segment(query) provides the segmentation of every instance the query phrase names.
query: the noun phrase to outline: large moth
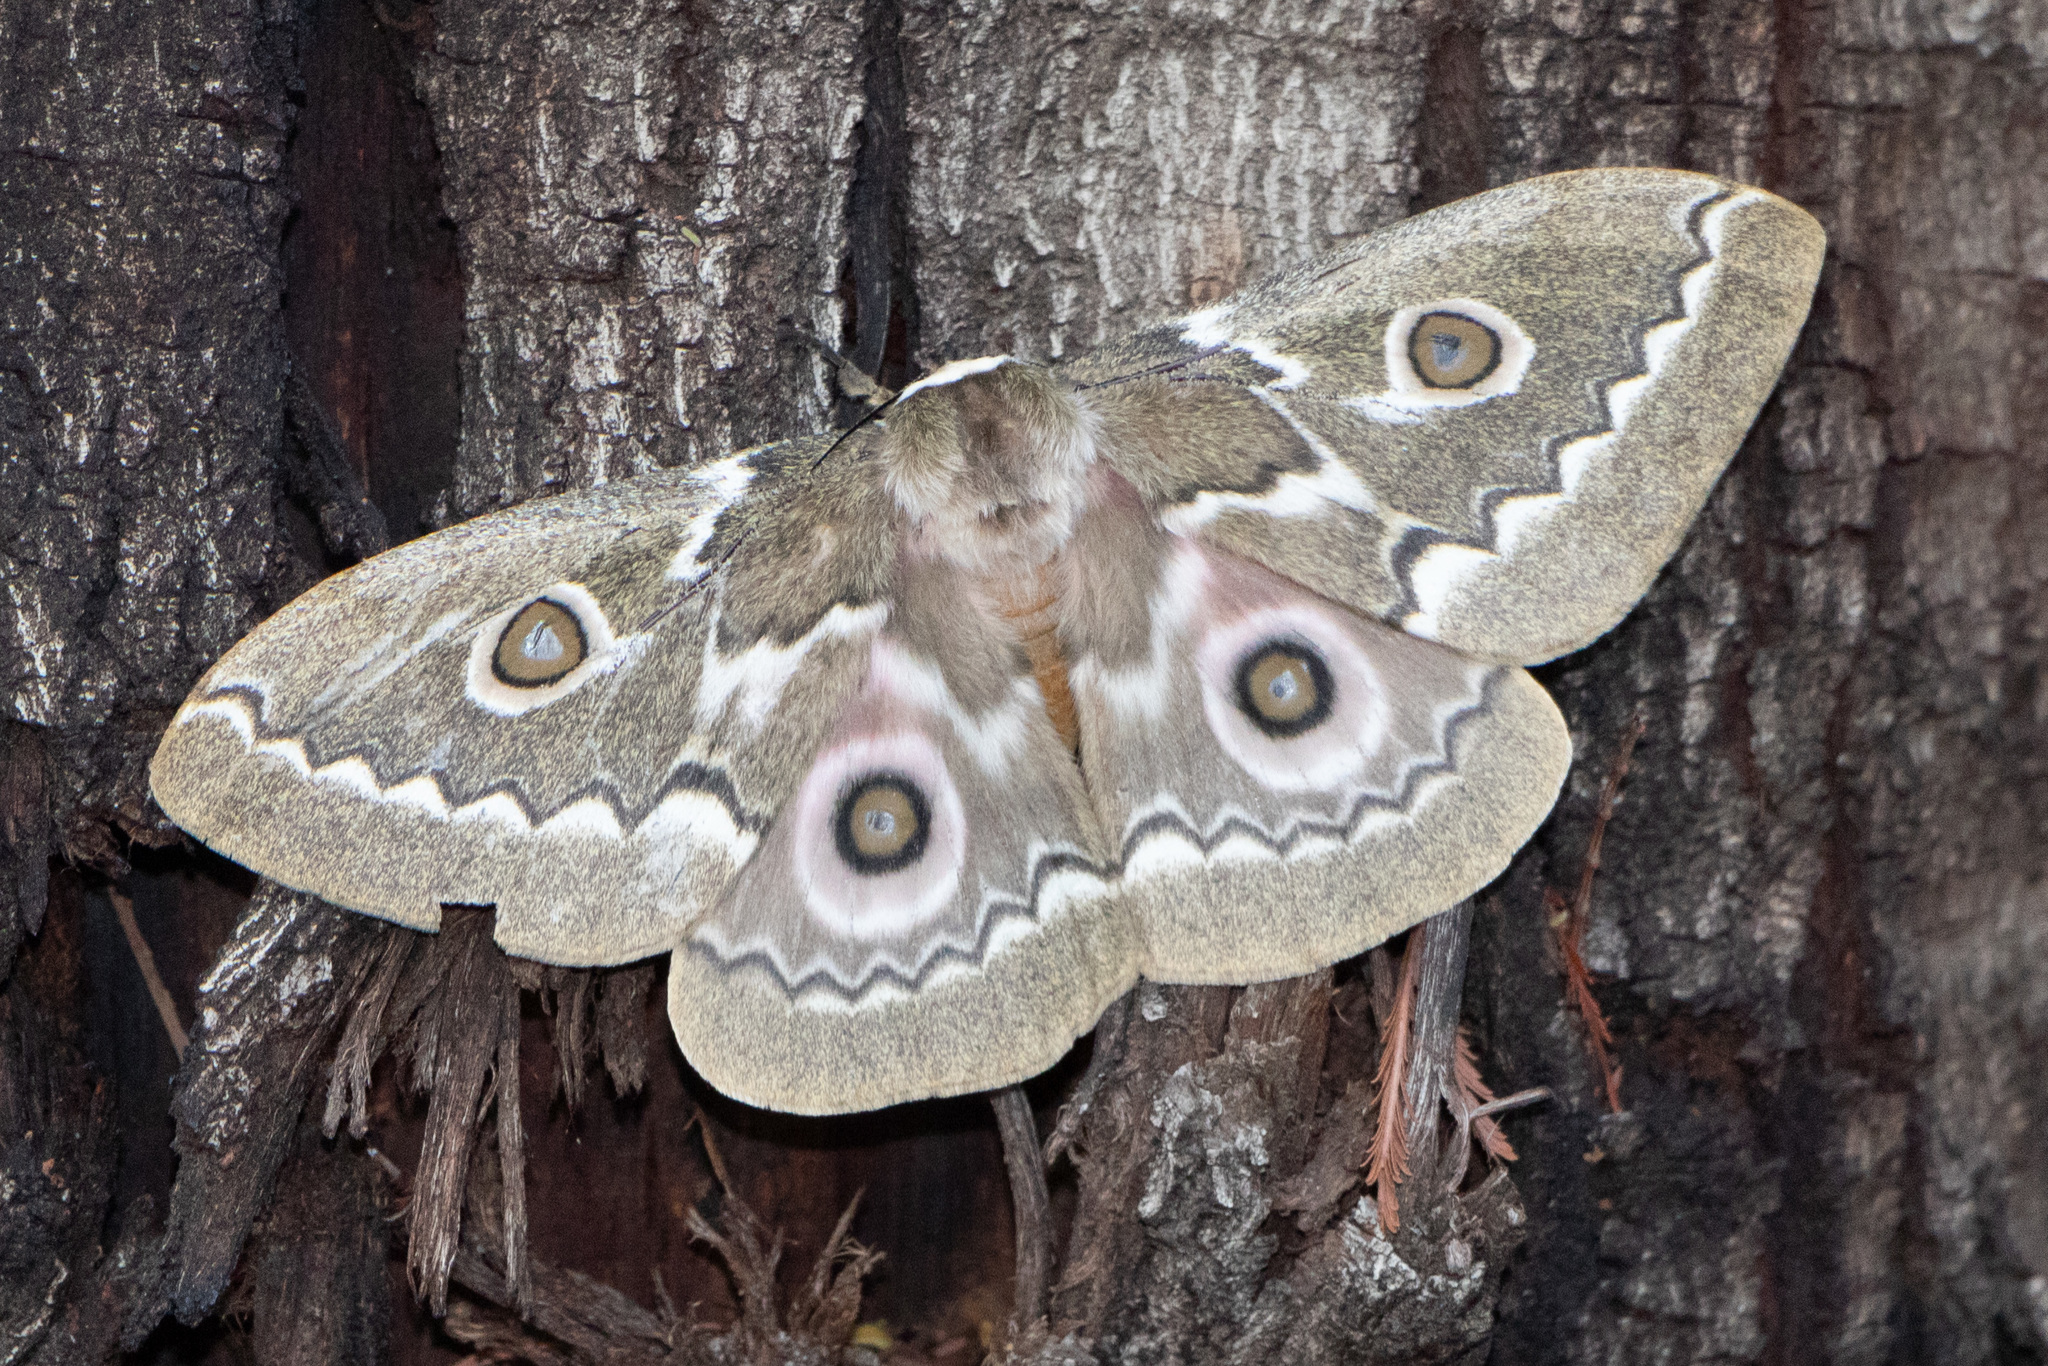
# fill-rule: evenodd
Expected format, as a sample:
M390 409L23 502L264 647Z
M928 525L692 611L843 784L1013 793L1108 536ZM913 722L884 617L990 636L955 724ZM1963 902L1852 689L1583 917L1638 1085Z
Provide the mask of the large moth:
M282 883L421 930L437 928L443 903L491 904L507 951L558 964L599 965L670 953L669 1012L684 1054L721 1091L776 1110L830 1113L997 1086L1044 1070L1135 980L1240 984L1304 972L1361 951L1463 898L1496 876L1551 808L1571 753L1560 714L1523 668L1584 646L1623 617L1671 554L1773 385L1808 308L1824 240L1811 216L1763 191L1672 170L1593 170L1517 183L1416 217L1083 358L1048 366L1000 355L943 364L850 433L798 439L489 515L399 547L320 583L225 654L178 712L150 770L162 808L208 845Z

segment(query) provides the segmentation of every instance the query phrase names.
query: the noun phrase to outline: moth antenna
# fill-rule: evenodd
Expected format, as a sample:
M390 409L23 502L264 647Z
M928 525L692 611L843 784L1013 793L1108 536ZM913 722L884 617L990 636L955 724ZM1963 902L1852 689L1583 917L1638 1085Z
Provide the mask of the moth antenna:
M1077 391L1095 390L1181 370L1229 348L1220 343L1207 346L1193 353L1092 383L1075 385ZM1175 377L1186 380L1223 379L1219 377L1197 375Z
M833 368L835 381L842 393L867 405L867 409L846 431L839 433L831 445L810 464L815 470L835 453L847 438L875 419L896 398L896 391L884 386L855 362L808 329L785 320L781 333L816 351Z
M747 534L743 531L734 537L731 545L702 577L679 593L674 600L643 618L637 630L645 633L687 604L718 577L719 572L747 540ZM818 467L815 461L811 468Z
M893 399L893 394L888 401L866 413L844 432L838 434L830 446L811 463L810 468L816 470L841 447L847 439L867 425L875 421Z
M880 383L876 377L870 375L856 363L812 332L792 326L789 330L797 339L813 349L834 368L834 378L843 393L875 409L893 400L897 392Z

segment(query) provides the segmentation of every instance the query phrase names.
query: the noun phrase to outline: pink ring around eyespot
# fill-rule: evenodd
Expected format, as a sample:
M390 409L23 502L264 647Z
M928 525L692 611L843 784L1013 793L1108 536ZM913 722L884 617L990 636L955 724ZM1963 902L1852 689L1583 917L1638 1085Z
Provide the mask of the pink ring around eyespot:
M1363 771L1388 738L1389 710L1383 684L1369 657L1337 619L1315 607L1290 605L1257 609L1206 632L1196 647L1195 660L1207 722L1220 745L1249 776L1272 791L1302 791L1330 787ZM1328 720L1301 734L1283 737L1266 734L1239 709L1237 679L1243 660L1271 642L1292 642L1314 648L1329 669L1332 695Z
M821 754L782 817L793 822L792 845L796 876L811 919L828 932L853 940L876 941L908 934L941 912L955 899L965 855L965 822L961 800L938 749L921 734L899 731L845 740ZM842 859L833 825L843 796L867 776L887 773L916 784L927 804L931 826L922 856L908 867L881 873L861 873Z

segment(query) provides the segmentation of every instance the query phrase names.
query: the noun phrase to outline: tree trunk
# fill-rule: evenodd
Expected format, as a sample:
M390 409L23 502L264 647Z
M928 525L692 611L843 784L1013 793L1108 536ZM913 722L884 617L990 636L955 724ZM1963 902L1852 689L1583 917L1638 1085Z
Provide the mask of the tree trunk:
M0 688L0 1362L313 1361L875 1359L855 1318L888 1322L894 1362L969 1362L1006 1336L1015 1241L994 1114L974 1097L828 1122L755 1113L712 1094L678 1058L647 969L580 974L507 963L466 920L432 942L281 893L182 841L147 798L144 766L174 706L220 650L319 576L384 543L493 508L848 420L816 338L892 386L944 360L993 352L1067 357L1423 208L1529 175L1597 163L1686 166L1763 185L1809 208L1831 235L1815 313L1781 386L1672 565L1619 630L1544 670L1580 756L1555 816L1471 911L1462 1018L1495 1090L1549 1086L1551 1102L1501 1117L1520 1160L1462 1181L1421 1161L1392 1227L1359 1173L1392 958L1247 990L1140 987L1070 1061L1025 1091L1054 1146L1050 1320L1014 1344L1019 1361L2019 1363L2048 1356L2048 1091L2030 1053L2048 1034L2048 519L2048 15L2039 0L1319 4L658 0L315 0L299 5L0 1ZM1577 885L1612 762L1635 720L1645 727L1605 841L1582 946L1620 1069L1618 1114L1591 1062L1544 893ZM193 1040L180 1065L122 922L133 923ZM1432 929L1407 948L1446 975L1467 941ZM450 1305L438 1326L407 1292L406 1240L421 1291Z

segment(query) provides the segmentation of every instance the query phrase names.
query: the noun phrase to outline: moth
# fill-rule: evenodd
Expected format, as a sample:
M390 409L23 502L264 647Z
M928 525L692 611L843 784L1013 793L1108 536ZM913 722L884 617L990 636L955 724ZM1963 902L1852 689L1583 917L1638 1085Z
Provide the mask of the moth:
M1249 984L1354 956L1494 879L1551 808L1571 756L1563 719L1525 667L1580 648L1621 620L1672 553L1773 386L1810 305L1824 234L1805 211L1758 189L1668 170L1590 170L1527 180L1425 213L1082 358L1049 365L999 355L942 364L858 426L499 511L396 548L322 582L233 647L197 684L153 757L152 791L172 819L216 850L286 885L423 931L438 928L443 903L492 905L506 951L557 964L604 966L669 953L668 1009L680 1047L707 1081L740 1100L788 1112L835 1113L1004 1085L1048 1068L1134 980Z

